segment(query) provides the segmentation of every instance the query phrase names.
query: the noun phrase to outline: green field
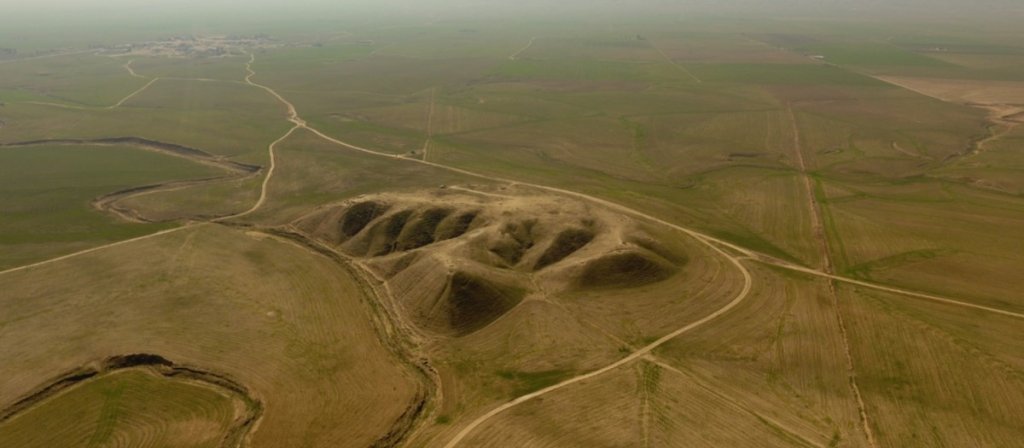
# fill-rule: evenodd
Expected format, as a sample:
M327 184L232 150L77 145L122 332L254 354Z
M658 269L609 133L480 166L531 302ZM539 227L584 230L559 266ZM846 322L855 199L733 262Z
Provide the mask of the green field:
M218 170L181 159L131 148L90 146L33 146L0 149L0 206L5 211L0 218L0 268L13 267L80 249L138 236L169 227L168 225L142 225L123 222L93 208L89 203L93 198L124 189L180 179L209 177L219 175Z

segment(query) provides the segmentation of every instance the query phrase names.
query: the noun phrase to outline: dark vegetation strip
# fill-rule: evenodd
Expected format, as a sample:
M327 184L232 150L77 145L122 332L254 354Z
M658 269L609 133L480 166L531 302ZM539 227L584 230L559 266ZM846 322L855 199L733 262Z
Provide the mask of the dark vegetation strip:
M139 147L216 165L227 170L250 173L256 173L263 167L230 161L220 157L201 150L177 144L157 141L138 137L128 136L126 137L117 137L90 139L67 138L63 139L44 139L5 143L0 143L0 147L19 147L49 145L119 145Z
M64 373L49 383L42 386L0 411L0 423L9 420L67 389L89 379L126 369L147 368L167 378L195 381L216 387L241 399L246 404L246 413L237 419L221 439L220 447L231 448L242 446L251 430L262 415L264 410L262 402L252 396L248 388L228 376L190 366L177 364L161 356L153 354L138 353L132 354L111 356L97 363L91 363Z

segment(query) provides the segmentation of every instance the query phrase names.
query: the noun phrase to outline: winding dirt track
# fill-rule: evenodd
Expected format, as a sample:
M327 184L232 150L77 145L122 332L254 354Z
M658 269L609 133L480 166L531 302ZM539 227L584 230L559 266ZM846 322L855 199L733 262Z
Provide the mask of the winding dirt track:
M281 102L287 107L288 115L288 120L294 124L286 133L271 143L268 147L269 166L261 186L260 196L251 208L236 214L220 218L215 221L219 221L246 216L258 210L266 201L268 186L276 167L276 162L275 147L294 133L297 129L306 127L306 123L298 117L296 110L293 105L268 87L253 82L251 79L255 74L251 67L252 64L255 60L255 54L250 52L250 59L246 64L247 75L243 81L247 84L262 89L269 93Z
M514 53L509 56L508 59L513 61L518 59L519 56L530 48L536 42L537 37L531 37L527 45L518 50Z
M163 78L157 77L151 78L147 78L135 72L131 65L133 61L130 60L122 66L128 71L129 75L136 78L149 79L147 83L138 89L130 93L117 102L109 106L86 106L47 102L28 101L25 103L32 104L41 105L78 110L112 110L120 107L129 100L147 89L153 84Z
M513 407L537 397L565 387L600 375L643 357L658 347L686 332L693 330L726 313L744 300L752 289L752 278L749 272L740 260L714 245L706 241L702 241L731 262L739 269L744 278L744 286L734 299L718 310L700 319L674 331L662 337L654 342L635 351L621 359L600 369L568 379L562 382L522 396L495 408L475 420L463 428L446 444L444 448L453 448L474 430L491 418Z

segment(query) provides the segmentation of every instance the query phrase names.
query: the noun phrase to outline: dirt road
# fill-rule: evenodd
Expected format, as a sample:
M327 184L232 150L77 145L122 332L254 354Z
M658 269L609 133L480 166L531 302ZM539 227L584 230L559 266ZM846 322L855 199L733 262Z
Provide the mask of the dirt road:
M0 272L1 275L27 270L38 267L43 266L83 255L148 239L204 225L206 223L191 223L180 227L165 230L134 238L91 248L46 260L5 270Z
M752 278L749 272L740 260L714 245L706 241L700 240L726 258L739 269L744 278L744 286L734 299L721 308L697 321L688 324L633 352L621 359L600 369L574 377L559 383L522 396L495 408L473 421L462 429L446 444L444 448L453 448L478 427L495 416L509 409L532 399L563 388L570 385L593 378L636 360L640 359L658 347L685 333L701 326L721 316L742 302L748 295L752 287Z
M535 41L536 41L537 37L531 37L527 45L523 47L514 53L509 56L508 59L513 61L518 59L519 56L530 48L531 48Z

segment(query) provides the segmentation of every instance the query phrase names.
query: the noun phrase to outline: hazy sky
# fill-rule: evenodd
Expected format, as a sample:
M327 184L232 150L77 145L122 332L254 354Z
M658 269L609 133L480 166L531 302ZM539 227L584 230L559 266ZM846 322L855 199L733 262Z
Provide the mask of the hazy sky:
M172 22L206 24L280 23L302 21L358 20L365 16L375 20L388 19L438 20L471 18L508 19L516 18L577 19L645 17L664 19L692 18L706 16L766 16L786 18L816 18L890 21L897 20L944 20L949 23L994 21L1007 25L1024 22L1024 0L0 0L0 37L24 31L41 33L54 27L81 28L95 25L108 27L113 33L118 26L141 27L154 23L168 24Z
M1024 10L1024 1L1020 0L0 0L0 8L4 13L21 12L46 12L50 13L90 11L145 11L172 10L183 11L271 9L275 10L310 11L330 9L338 11L379 9L435 10L439 13L453 13L456 9L497 10L529 9L541 11L547 8L562 8L575 6L581 9L608 8L642 13L646 10L687 9L735 11L805 10L810 11L888 10L893 9L913 10L918 9L923 13L934 13L945 8L949 13L971 11L987 12L1011 10L1017 12Z

